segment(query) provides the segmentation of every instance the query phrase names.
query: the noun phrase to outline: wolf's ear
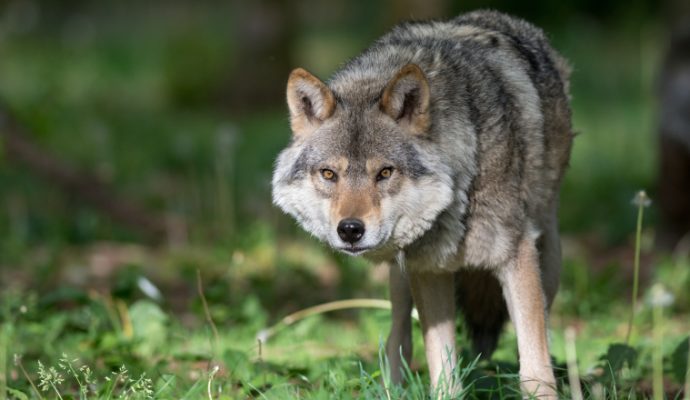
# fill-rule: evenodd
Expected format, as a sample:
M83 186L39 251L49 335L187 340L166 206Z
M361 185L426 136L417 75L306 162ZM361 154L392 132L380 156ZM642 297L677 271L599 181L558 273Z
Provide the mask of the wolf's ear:
M307 71L301 68L297 68L292 71L289 77L287 85L287 100L290 112L291 126L293 132L295 136L304 137L311 133L333 114L335 107L335 98L332 92L323 82Z
M390 81L384 90L380 103L381 110L407 129L414 134L423 134L427 132L430 124L430 113L429 109L430 97L430 91L428 82L426 77L422 70L415 64L406 64Z

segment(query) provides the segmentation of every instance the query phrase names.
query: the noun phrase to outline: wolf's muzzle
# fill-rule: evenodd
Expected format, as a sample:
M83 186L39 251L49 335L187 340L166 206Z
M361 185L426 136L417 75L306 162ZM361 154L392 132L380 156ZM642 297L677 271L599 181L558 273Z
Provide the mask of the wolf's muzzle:
M353 245L360 240L363 236L365 232L365 226L363 222L358 219L351 218L347 219L344 219L340 221L337 228L337 232L340 238L344 241Z

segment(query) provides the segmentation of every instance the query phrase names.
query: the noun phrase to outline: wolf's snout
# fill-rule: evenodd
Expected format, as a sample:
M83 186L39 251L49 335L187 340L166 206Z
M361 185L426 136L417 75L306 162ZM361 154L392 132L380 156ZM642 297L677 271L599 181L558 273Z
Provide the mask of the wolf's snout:
M365 226L363 222L358 219L345 219L340 221L338 225L337 230L339 237L344 241L353 245L361 239L365 232Z

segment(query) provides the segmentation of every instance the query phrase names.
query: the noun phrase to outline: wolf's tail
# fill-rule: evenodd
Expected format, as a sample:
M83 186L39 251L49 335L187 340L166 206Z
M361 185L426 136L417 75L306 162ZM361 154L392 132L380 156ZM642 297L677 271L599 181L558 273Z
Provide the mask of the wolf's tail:
M503 326L508 318L508 313L500 284L491 272L482 270L461 270L455 274L458 310L463 314L468 335L472 342L474 351L483 358L488 359L496 348Z

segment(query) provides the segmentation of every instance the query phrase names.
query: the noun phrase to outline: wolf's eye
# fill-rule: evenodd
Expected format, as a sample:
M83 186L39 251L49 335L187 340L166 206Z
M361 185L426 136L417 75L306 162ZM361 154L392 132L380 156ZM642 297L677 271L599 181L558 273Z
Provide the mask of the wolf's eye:
M378 181L390 178L392 174L393 170L393 168L391 167L386 167L379 171L379 172L376 178L377 182Z
M335 172L329 169L322 169L321 172L322 177L325 179L329 181L333 181L336 179L336 175Z

